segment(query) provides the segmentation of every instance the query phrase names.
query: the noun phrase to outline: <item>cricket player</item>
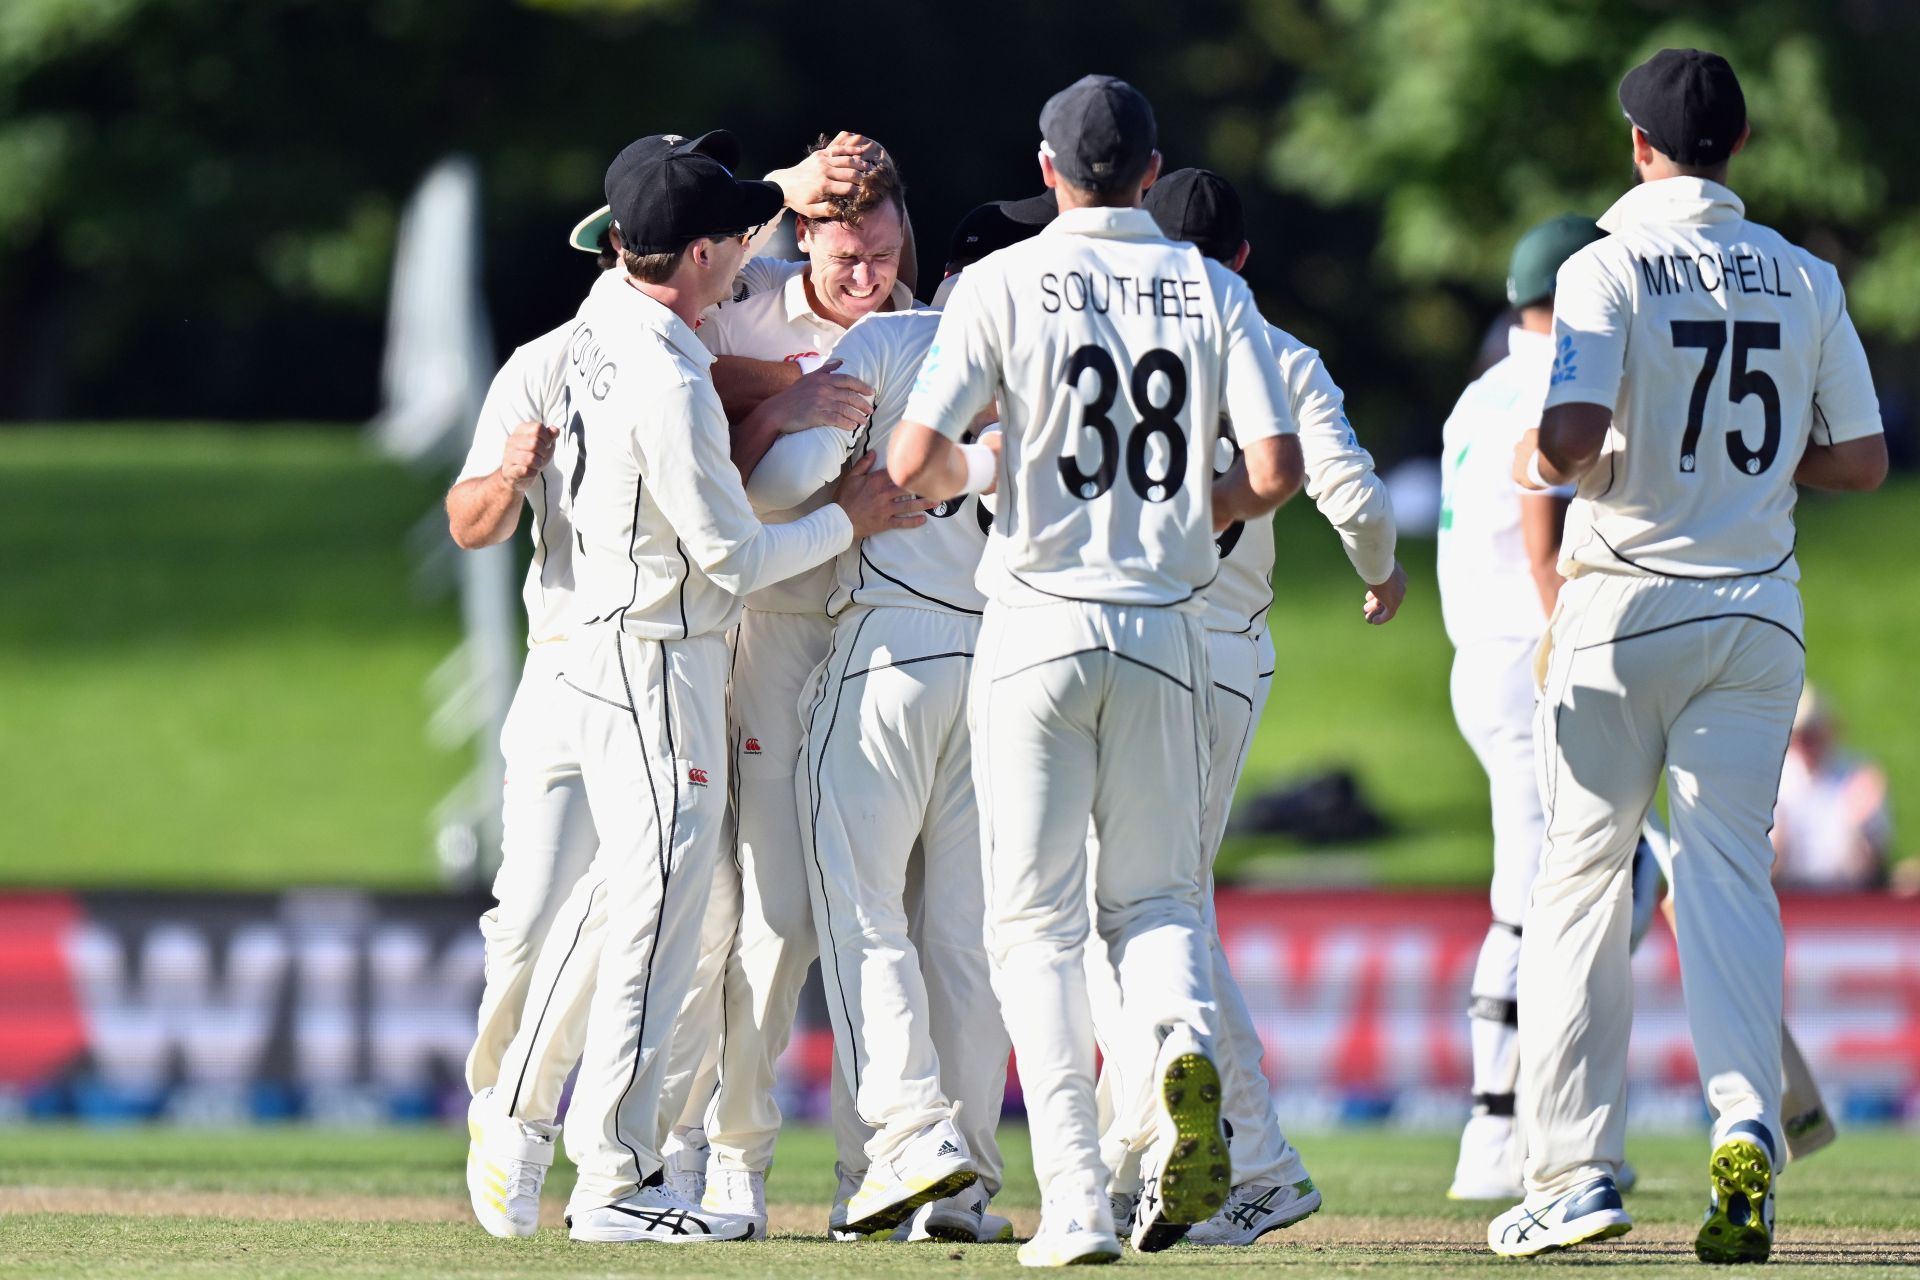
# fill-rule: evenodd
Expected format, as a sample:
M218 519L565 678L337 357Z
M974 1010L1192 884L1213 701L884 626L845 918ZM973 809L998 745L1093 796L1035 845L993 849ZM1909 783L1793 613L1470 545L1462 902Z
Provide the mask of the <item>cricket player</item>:
M778 1061L790 1038L800 991L817 949L793 786L803 732L798 708L808 679L826 655L833 624L825 609L835 581L833 567L822 563L805 574L769 584L747 598L732 657L729 740L734 770L735 858L724 865L703 950L725 953L722 1016L688 1032L718 1045L718 1086L706 1111L706 1206L766 1228L765 1183L781 1119L774 1093ZM892 159L860 175L851 193L835 201L831 217L800 219L797 239L809 262L783 288L730 306L703 325L699 335L714 355L793 363L813 372L829 357L849 325L871 312L912 308L912 294L897 278L906 227L904 189ZM843 1177L850 1181L865 1163L861 1150L867 1134L843 1103L834 1122ZM830 485L756 504L772 523L796 519L827 501ZM699 1141L682 1125L678 1144L697 1153ZM691 1101L698 1107L702 1089L695 1082ZM763 478L748 491L768 492Z
M1220 576L1204 591L1204 623L1215 697L1204 833L1208 867L1203 896L1219 1020L1216 1036L1235 1185L1229 1200L1208 1221L1183 1232L1177 1223L1135 1234L1136 1249L1164 1248L1181 1238L1199 1244L1248 1245L1264 1234L1299 1221L1318 1209L1322 1196L1279 1125L1264 1071L1260 1036L1226 961L1213 912L1212 862L1223 839L1235 791L1270 691L1277 660L1267 620L1276 554L1272 513L1230 526L1219 534ZM1285 387L1305 466L1307 494L1336 531L1357 574L1368 587L1363 613L1366 623L1381 625L1396 615L1407 581L1395 558L1396 535L1388 495L1344 413L1344 396L1315 350L1274 325L1265 328ZM1103 1145L1114 1176L1116 1220L1131 1216L1137 1187L1129 1176L1129 1148L1143 1136L1138 1107L1124 1102L1151 1073L1153 1042L1121 1036L1119 991L1096 940L1088 945L1095 1026L1104 1054L1101 1086L1119 1096ZM1239 273L1252 252L1239 194L1225 178L1203 169L1185 169L1164 175L1147 191L1143 204L1168 239L1190 241L1207 257ZM1214 458L1216 476L1229 475L1239 456L1230 431L1224 428Z
M966 496L936 506L927 528L877 536L841 556L828 611L835 621L828 657L814 674L806 699L806 744L795 774L799 824L838 1062L872 1135L862 1180L843 1208L839 1231L862 1234L892 1230L911 1216L923 1237L975 1242L1002 1170L997 1138L1009 1045L993 994L983 947L984 901L966 705L968 678L985 600L975 581L991 520L977 498ZM749 483L749 495L779 505L804 498L866 449L884 453L940 323L937 310L868 315L833 348L842 370L876 388L872 420L853 436L829 427L783 437ZM981 206L961 221L948 255L947 294L967 264L1037 232L1057 212L1049 197Z
M1545 681L1537 721L1547 842L1528 906L1520 958L1520 1117L1527 1198L1488 1227L1493 1251L1522 1257L1630 1230L1614 1179L1622 1158L1629 989L1628 865L1644 813L1664 772L1671 804L1676 939L1695 1051L1713 1119L1708 1208L1694 1247L1704 1262L1762 1262L1771 1251L1775 1175L1785 1155L1781 1118L1783 945L1767 831L1805 664L1792 515L1797 487L1875 489L1888 465L1872 378L1834 268L1746 217L1727 181L1729 161L1748 139L1744 98L1731 66L1715 53L1668 49L1632 70L1619 86L1640 183L1599 219L1606 236L1561 267L1555 299L1554 358L1540 431L1516 452L1515 477L1534 490L1576 482L1560 563L1566 582L1544 645Z
M750 1224L701 1211L660 1185L660 1089L675 1014L690 979L707 891L716 865L727 772L724 700L728 655L723 633L738 611L738 595L820 563L894 520L895 497L868 476L850 476L827 506L791 524L767 528L754 517L729 460L726 420L706 372L710 359L691 332L704 310L730 293L752 231L777 214L784 200L774 184L737 181L712 154L716 141L652 138L627 147L608 170L607 192L623 247L623 270L605 272L583 304L568 344L562 411L592 445L573 497L578 625L568 640L559 683L573 694L566 730L579 745L582 780L602 843L587 876L598 881L605 900L605 924L567 1137L579 1175L568 1215L578 1240L688 1242L746 1237Z
M1522 436L1537 427L1551 369L1554 275L1568 256L1605 235L1590 218L1568 213L1531 229L1514 245L1506 290L1520 321L1508 331L1508 354L1467 387L1443 428L1443 498L1436 563L1444 623L1455 652L1450 684L1455 720L1489 778L1493 832L1492 919L1473 974L1469 1012L1474 1100L1448 1196L1457 1199L1503 1199L1520 1195L1522 1153L1514 1122L1518 1058L1518 967L1525 908L1545 836L1533 728L1536 697L1533 660L1562 584L1557 565L1571 485L1529 492L1512 479L1512 455Z
M988 948L993 984L1019 1057L1043 1202L1041 1230L1019 1253L1033 1267L1110 1260L1119 1255L1099 1145L1083 943L1089 931L1087 829L1097 834L1093 920L1117 966L1128 1021L1161 1041L1153 1072L1161 1133L1146 1163L1152 1219L1198 1223L1220 1208L1232 1186L1212 1041L1217 1021L1202 895L1212 691L1198 595L1219 571L1213 529L1269 512L1299 487L1301 464L1277 364L1245 282L1192 247L1168 241L1138 203L1159 169L1152 107L1124 81L1090 75L1052 97L1041 114L1041 171L1062 212L1041 235L995 254L961 274L888 455L894 479L923 498L956 499L998 484L995 537L1005 544L985 558L987 602L973 668L969 710L986 876ZM1215 486L1212 454L1223 409L1244 447L1247 467ZM981 410L997 400L1005 444L959 443Z
M493 890L498 905L480 920L487 951L478 1033L468 1064L470 1115L469 1190L476 1214L494 1235L529 1234L537 1227L537 1197L530 1204L525 1190L550 1161L556 1126L543 1120L512 1120L512 1114L551 1117L578 1054L600 935L584 917L602 898L580 879L597 843L581 786L578 745L567 738L557 676L574 603L572 496L585 459L582 432L563 412L567 347L575 322L571 320L514 351L490 386L466 464L446 500L451 534L461 547L489 546L512 536L523 500L533 511L534 553L522 595L529 617L529 653L501 739L505 761L502 859ZM873 150L866 140L845 134L798 165L770 174L791 207L805 208L846 189ZM841 395L831 374L818 373L769 399L735 430L735 452L752 440L762 452L778 434L822 419L821 403ZM575 225L569 245L597 256L602 271L616 265L621 245L605 207ZM742 265L730 298L742 299L784 282L791 264L757 257ZM732 135L718 133L701 140L704 152L731 168L740 160ZM567 942L542 971L535 968L543 941L557 919ZM491 1093L505 1065L510 1085L497 1101ZM482 1135L494 1138L495 1159L481 1156Z

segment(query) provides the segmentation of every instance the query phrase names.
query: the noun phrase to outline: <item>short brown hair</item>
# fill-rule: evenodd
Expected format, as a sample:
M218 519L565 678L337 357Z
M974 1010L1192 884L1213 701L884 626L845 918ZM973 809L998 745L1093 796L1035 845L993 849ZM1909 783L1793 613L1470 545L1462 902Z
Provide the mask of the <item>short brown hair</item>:
M720 241L736 238L728 235L698 237L674 251L640 255L623 247L620 257L629 275L643 283L657 285L665 284L677 269L682 258L693 245L701 240Z
M866 215L890 200L904 221L906 217L905 184L892 156L889 152L885 162L857 178L850 193L828 198L832 213L812 221L839 222L857 227ZM827 147L832 139L823 133L808 149L808 155Z

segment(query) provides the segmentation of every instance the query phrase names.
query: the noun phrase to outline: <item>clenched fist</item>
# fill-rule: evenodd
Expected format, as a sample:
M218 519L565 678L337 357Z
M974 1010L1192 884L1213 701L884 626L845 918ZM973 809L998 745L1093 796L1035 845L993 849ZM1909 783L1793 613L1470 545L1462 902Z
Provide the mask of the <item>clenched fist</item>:
M552 458L559 430L536 421L527 421L517 425L508 436L504 449L500 472L503 479L517 493L524 493Z

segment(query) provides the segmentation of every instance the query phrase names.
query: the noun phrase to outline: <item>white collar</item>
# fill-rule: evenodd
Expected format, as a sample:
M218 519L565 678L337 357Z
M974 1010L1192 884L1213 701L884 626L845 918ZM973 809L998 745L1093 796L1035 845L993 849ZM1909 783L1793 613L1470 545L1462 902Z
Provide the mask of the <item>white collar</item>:
M605 304L618 310L622 318L656 333L670 346L703 369L712 363L713 356L694 334L694 330L669 308L650 295L628 283L629 277L622 267L603 271L593 286L592 295L604 295Z
M1085 235L1109 238L1147 240L1165 240L1165 236L1151 214L1138 207L1083 207L1062 212L1041 231L1041 235Z
M807 319L822 327L843 332L840 325L815 311L809 299L807 282L811 271L809 264L791 275L783 287L782 298L786 318L791 324ZM897 312L912 309L913 293L907 286L897 279L889 296L892 310Z
M1638 185L1623 195L1598 220L1599 227L1611 234L1639 225L1651 223L1688 223L1704 225L1738 220L1744 217L1744 204L1738 195L1721 184L1697 177L1677 176Z
M1508 354L1519 359L1549 359L1553 346L1552 334L1533 331L1515 324L1508 329Z

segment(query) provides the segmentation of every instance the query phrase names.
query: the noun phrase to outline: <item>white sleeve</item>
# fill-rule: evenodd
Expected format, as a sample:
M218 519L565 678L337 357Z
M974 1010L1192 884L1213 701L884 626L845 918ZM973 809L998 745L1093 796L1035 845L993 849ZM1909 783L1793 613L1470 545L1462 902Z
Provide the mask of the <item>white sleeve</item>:
M1628 288L1605 252L1612 241L1603 241L1583 249L1563 263L1557 275L1553 325L1554 357L1544 408L1576 403L1599 405L1613 411L1624 374L1628 332L1633 312Z
M992 313L993 300L1004 292L996 276L989 284L992 293L985 296L979 286L988 274L975 267L961 274L943 312L935 338L923 360L902 420L923 424L953 440L959 440L980 410L995 398L1003 379L1000 349Z
M850 456L855 433L840 428L823 426L782 435L763 456L746 482L746 493L755 508L762 511L784 511L799 506L820 489L836 480Z
M544 420L544 390L548 380L547 371L540 368L532 346L521 346L512 353L493 378L479 414L469 452L455 483L490 475L501 466L505 441L519 422Z
M634 434L650 492L674 528L690 558L720 587L741 595L801 573L844 551L853 541L853 526L842 508L832 503L792 523L764 526L755 515L729 455L729 435L724 413L710 383L700 379L650 393Z
M1815 386L1813 440L1815 444L1830 445L1883 433L1883 423L1866 354L1846 307L1844 290L1832 265L1817 261L1812 265L1824 275L1822 305L1824 324Z
M1282 351L1282 334L1273 335L1287 385L1305 465L1305 489L1321 514L1337 531L1349 561L1364 582L1378 584L1391 574L1395 560L1397 532L1386 487L1376 474L1370 454L1360 445L1345 413L1343 392L1333 381L1317 351L1301 345Z
M1250 443L1297 431L1285 386L1269 338L1269 327L1259 313L1244 279L1210 258L1205 265L1220 309L1224 350L1222 408L1243 448Z

